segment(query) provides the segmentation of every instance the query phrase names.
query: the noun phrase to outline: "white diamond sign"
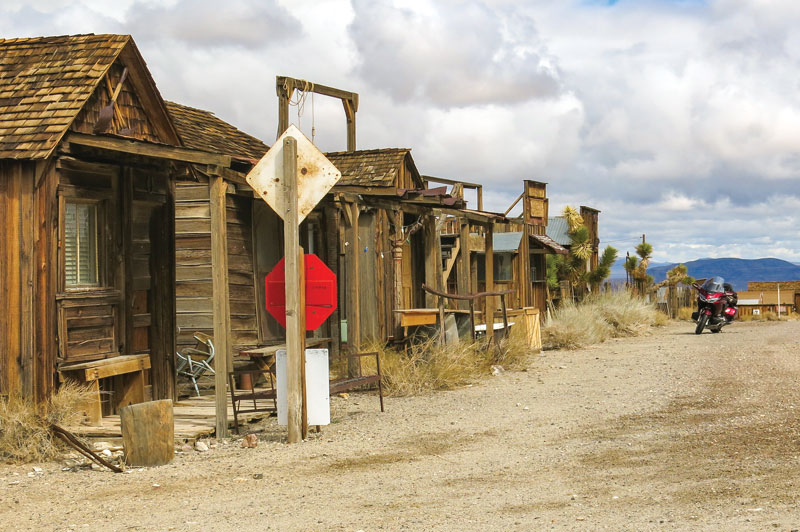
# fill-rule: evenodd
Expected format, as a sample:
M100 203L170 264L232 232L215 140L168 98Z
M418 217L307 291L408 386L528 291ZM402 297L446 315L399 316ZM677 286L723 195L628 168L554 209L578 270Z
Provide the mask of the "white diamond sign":
M323 154L293 123L273 145L264 156L252 169L246 177L248 183L283 220L288 207L285 203L285 188L288 184L284 183L283 152L284 139L290 136L296 139L297 153L298 223L303 221L325 195L341 177L341 173Z

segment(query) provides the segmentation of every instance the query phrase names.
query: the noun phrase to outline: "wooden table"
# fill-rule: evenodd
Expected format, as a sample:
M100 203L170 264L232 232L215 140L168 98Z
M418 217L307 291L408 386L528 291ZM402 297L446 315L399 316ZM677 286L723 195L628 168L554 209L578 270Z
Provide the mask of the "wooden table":
M240 351L238 355L249 357L256 367L261 370L268 369L272 366L276 352L282 349L286 349L286 343L268 345ZM332 338L306 338L305 343L306 348L316 347L330 343Z

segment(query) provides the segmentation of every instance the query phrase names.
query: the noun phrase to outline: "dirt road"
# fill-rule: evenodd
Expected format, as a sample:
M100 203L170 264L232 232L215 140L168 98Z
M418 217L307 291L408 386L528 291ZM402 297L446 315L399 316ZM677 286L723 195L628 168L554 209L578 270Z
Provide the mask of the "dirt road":
M31 467L0 466L0 530L207 531L305 531L640 530L800 530L800 322L734 324L719 335L694 336L691 323L673 324L647 337L616 340L589 349L550 352L536 358L528 371L503 374L468 388L416 398L388 398L386 414L379 413L376 397L362 394L334 400L334 423L303 445L287 446L273 419L266 423L257 449L243 449L234 441L205 453L183 453L169 466L122 474L94 471L62 472L60 464L44 464L44 471L28 477Z

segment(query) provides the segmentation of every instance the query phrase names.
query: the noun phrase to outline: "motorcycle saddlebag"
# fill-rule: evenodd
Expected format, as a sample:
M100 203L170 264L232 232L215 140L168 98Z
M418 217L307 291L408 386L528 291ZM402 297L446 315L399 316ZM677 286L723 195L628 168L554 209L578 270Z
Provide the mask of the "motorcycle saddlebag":
M700 312L696 311L692 313L691 317L693 321L697 321L699 317L699 313Z

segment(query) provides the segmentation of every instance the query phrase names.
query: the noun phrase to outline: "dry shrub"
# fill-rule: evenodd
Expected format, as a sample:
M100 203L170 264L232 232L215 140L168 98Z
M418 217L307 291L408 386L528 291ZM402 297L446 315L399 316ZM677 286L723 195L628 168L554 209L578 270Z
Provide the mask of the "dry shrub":
M587 298L579 304L566 304L555 311L543 329L543 344L545 349L574 348L601 343L612 337L638 336L654 326L666 325L668 317L655 309L652 305L624 290L601 293Z
M693 321L691 316L694 311L694 307L682 307L678 309L677 319L681 321Z
M81 405L92 396L85 386L65 382L46 405L38 407L31 402L15 396L0 400L0 460L17 463L36 462L54 459L59 456L63 449L61 441L54 438L49 428L50 423L61 425L71 425L79 423L83 417Z
M417 395L432 391L452 389L470 384L489 374L493 365L499 365L507 370L520 369L526 366L530 358L534 353L527 345L523 336L514 335L501 342L501 347L488 346L485 342L462 341L457 344L442 346L435 337L410 346L407 353L379 345L374 345L369 349L380 352L380 357L384 388L387 394L397 396L406 396ZM373 370L374 360L366 359L364 369Z

